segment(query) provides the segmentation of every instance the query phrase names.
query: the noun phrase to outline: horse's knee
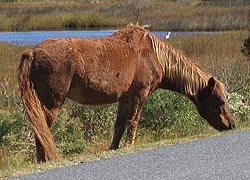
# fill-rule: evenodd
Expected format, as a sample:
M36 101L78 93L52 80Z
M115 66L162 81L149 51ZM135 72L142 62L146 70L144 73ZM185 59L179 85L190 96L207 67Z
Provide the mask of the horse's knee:
M126 122L124 119L124 122L122 122L116 121L114 127L117 132L124 131L126 128Z

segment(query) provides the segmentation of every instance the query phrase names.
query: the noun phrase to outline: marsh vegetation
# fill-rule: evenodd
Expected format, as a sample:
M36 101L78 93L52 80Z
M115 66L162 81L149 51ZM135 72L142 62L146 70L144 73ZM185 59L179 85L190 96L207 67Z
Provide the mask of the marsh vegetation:
M33 1L29 0L25 1L17 1L13 0L12 3L0 3L0 31L16 31L39 30L51 30L74 29L107 28L111 28L124 26L131 22L142 24L150 24L154 30L166 30L191 31L207 30L211 31L218 30L225 30L248 29L248 22L246 17L250 8L250 3L246 0L226 1L212 0L214 1L196 0L180 1L182 0L156 1L143 0L137 1L107 1L99 1L99 3L90 3L87 1Z

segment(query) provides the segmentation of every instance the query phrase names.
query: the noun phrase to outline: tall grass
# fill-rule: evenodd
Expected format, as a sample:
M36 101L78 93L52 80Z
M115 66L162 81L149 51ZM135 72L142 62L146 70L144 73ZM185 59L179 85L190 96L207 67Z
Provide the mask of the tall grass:
M118 27L123 26L131 22L138 22L141 24L151 24L153 29L170 30L181 30L187 31L194 30L198 31L203 30L232 30L247 29L249 25L246 18L248 11L250 8L250 2L243 0L239 0L235 3L220 2L215 0L211 1L206 1L192 0L187 3L180 1L156 1L143 0L139 1L104 1L100 3L79 3L79 1L71 2L63 2L45 3L41 1L34 3L0 3L0 31L20 31L33 30L56 29L80 29L104 27Z
M214 31L218 31L238 29L245 29L249 27L248 23L246 19L248 13L249 7L210 7L204 6L206 7L200 6L196 7L191 6L183 7L168 7L162 8L164 7L159 6L160 11L155 11L148 13L149 9L144 12L141 16L140 20L143 24L148 22L148 21L152 22L152 26L155 26L162 30L167 29L171 30L200 31L205 30Z
M247 32L227 32L210 35L172 36L168 41L175 47L191 58L204 69L212 74L224 83L228 91L228 97L233 113L236 118L238 128L247 128L247 123L250 119L250 64L240 52L240 48L244 39L247 35ZM23 109L18 93L18 89L16 79L16 70L21 52L27 47L16 46L3 43L0 43L1 50L0 53L0 82L1 86L0 103L0 147L0 177L5 176L11 176L16 173L16 170L35 162L35 144L32 129ZM116 116L117 104L95 107L78 105L68 100L61 109L56 123L52 130L59 150L64 158L71 158L77 155L85 155L89 153L94 154L101 151L107 150L112 137L114 120ZM194 106L186 97L169 91L157 90L147 101L143 109L136 145L140 144L144 144L165 139L185 138L196 135L200 135L208 133L212 134L216 132L199 116ZM1 155L1 149L5 150Z

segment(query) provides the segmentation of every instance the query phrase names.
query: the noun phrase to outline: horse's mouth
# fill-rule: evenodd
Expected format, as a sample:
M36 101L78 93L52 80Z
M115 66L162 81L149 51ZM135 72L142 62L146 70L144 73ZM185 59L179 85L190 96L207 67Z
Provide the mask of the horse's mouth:
M225 125L222 127L216 130L222 131L226 131L231 130L237 129L236 128L235 124L229 124L229 126L225 126Z

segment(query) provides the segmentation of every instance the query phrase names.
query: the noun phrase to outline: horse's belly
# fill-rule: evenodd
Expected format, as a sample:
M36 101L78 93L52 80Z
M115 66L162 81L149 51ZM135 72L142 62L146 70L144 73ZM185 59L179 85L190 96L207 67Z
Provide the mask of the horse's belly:
M73 100L78 103L83 104L99 105L104 104L110 104L118 101L118 100L126 91L126 89L119 89L121 88L113 89L101 89L97 87L71 87L69 93L68 91L67 97Z
M134 76L135 70L135 66L130 67L129 65L118 66L119 63L112 62L108 61L102 61L103 65L99 65L94 62L89 66L83 63L81 67L79 66L72 80L70 89L68 95L68 97L74 100L79 103L84 104L107 104L115 102L128 91L132 83Z

